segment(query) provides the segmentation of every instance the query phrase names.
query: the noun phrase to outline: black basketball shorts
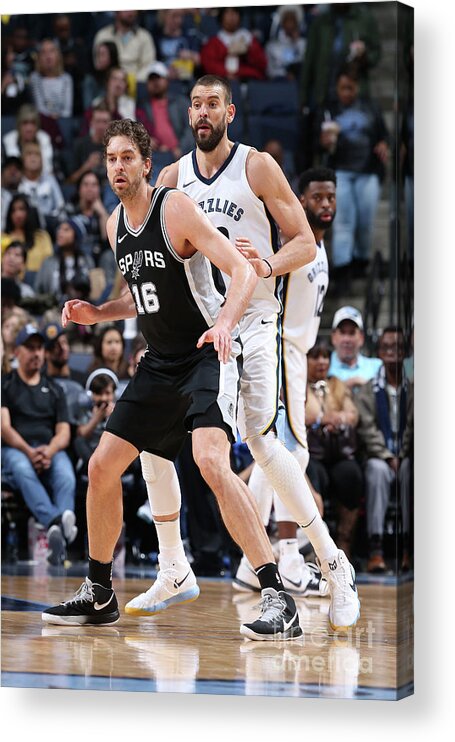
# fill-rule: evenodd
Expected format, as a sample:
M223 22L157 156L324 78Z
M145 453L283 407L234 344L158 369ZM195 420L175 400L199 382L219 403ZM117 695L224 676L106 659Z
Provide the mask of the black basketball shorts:
M155 355L149 349L141 360L136 373L117 402L106 426L107 431L127 441L137 448L139 452L146 451L173 461L177 456L189 432L198 427L216 427L225 430L231 440L235 440L237 432L236 423L237 404L241 366L240 344L233 341L233 350L228 364L220 363L212 344L206 345L183 358L169 358Z

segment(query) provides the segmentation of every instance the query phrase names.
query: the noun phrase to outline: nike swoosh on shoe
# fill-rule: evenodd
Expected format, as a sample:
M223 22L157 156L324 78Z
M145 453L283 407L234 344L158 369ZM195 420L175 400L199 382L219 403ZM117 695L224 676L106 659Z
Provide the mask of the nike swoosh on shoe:
M106 603L100 604L97 602L94 603L94 609L98 611L103 609L103 608L107 607L112 600L114 594L113 592L111 596L109 599Z
M190 574L190 571L188 571L188 572L185 576L180 582L176 579L174 581L174 586L177 590L180 587Z

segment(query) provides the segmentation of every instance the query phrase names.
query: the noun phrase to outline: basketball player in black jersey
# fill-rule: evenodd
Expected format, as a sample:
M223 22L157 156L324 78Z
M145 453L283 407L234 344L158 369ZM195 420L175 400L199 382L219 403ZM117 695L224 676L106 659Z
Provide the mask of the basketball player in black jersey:
M193 456L209 486L215 494L227 528L257 571L267 608L255 622L255 639L294 639L302 634L294 601L283 588L268 539L253 497L244 483L231 471L229 453L236 429L235 414L239 374L237 324L247 306L258 279L250 264L213 225L188 195L166 187L152 188L148 181L151 169L150 139L143 125L127 120L111 122L104 139L108 179L121 202L108 220L106 231L127 285L120 298L97 307L79 300L67 301L62 311L62 323L92 324L138 316L139 327L149 345L136 373L116 405L97 448L90 461L87 512L89 547L89 575L73 598L43 612L43 621L65 625L112 624L119 620L118 604L112 586L113 551L123 525L121 475L142 451L147 451L155 479L163 486L164 500L167 488L175 486L176 473L173 464L189 430L192 434ZM215 289L209 260L232 278L225 298ZM189 582L186 599L195 600L200 588ZM166 512L166 502L159 506Z

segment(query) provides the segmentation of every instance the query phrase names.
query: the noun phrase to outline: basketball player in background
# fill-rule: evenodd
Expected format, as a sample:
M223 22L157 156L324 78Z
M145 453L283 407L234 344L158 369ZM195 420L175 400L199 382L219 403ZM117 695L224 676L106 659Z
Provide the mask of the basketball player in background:
M87 511L89 547L88 576L73 598L42 612L44 622L67 625L112 624L119 620L118 604L112 585L113 553L123 522L121 475L143 450L149 453L143 470L149 479L148 464L161 488L154 500L155 513L167 513L167 494L179 486L173 462L190 430L194 458L218 502L227 529L255 567L263 589L262 611L258 620L241 626L241 633L255 640L294 639L302 635L294 599L284 591L266 532L260 520L255 502L245 485L230 468L230 443L235 439L240 345L238 338L238 322L247 307L258 279L250 264L211 223L195 203L180 191L148 184L151 168L151 140L143 125L126 119L110 123L104 139L108 181L121 202L107 222L108 237L127 287L119 299L97 306L75 299L65 303L62 314L63 327L70 321L85 324L129 318L137 314L141 331L147 342L147 349L134 375L110 416L98 446L90 460ZM185 575L174 578L181 597L187 602L195 599L200 592L190 569ZM231 278L226 298L217 292L213 286L211 262Z
M305 411L307 376L307 353L316 341L323 305L329 282L328 259L323 239L326 231L332 225L336 212L336 176L333 170L325 168L314 168L304 172L299 179L299 198L316 241L317 253L314 260L289 274L284 278L282 336L282 389L286 412L279 415L279 434L289 451L293 453L305 473L309 457L306 435ZM273 490L260 466L255 466L248 483L256 499L263 522L268 524L273 503L278 533L280 575L288 591L303 596L311 594L299 572L304 568L303 558L300 554L296 534L297 528L291 514ZM258 590L260 586L253 569L244 555L235 576L234 585L237 589ZM249 241L242 240L239 244L244 256L258 259L259 253Z
M260 280L240 324L243 357L239 417L239 429L255 460L292 515L293 520L303 528L314 549L328 583L331 597L330 620L333 627L347 627L356 623L359 613L359 602L352 568L343 552L339 551L320 516L310 489L298 461L277 438L275 427L278 412L280 364L280 277L313 261L317 253L314 238L303 210L277 163L267 154L228 140L227 129L235 115L230 86L223 78L207 75L198 80L192 89L189 121L196 143L196 149L162 171L157 183L180 189L192 197L213 224L241 249L241 239L251 240L260 257L250 259ZM166 494L154 476L149 454L144 453L141 457L152 512L157 529L160 552L160 570L156 581L149 590L130 601L125 612L151 615L179 602L179 581L190 569L181 543L179 516L181 501L179 492L168 493L166 515L160 507ZM287 243L279 250L279 229ZM309 583L314 573L308 571L301 577ZM215 276L217 285L222 288L221 276ZM229 285L229 277L223 274L223 281Z

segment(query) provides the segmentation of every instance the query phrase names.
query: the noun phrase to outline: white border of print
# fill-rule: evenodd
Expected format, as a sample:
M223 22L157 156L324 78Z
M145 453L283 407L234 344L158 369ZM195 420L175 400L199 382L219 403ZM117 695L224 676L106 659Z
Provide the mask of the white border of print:
M260 698L245 698L147 694L61 691L57 695L40 690L1 688L0 707L3 729L13 731L16 738L52 739L60 735L68 742L87 734L105 739L140 739L145 736L160 737L230 740L235 736L240 740L266 738L326 739L376 742L388 734L397 739L448 738L444 731L453 720L451 684L454 670L449 664L454 592L450 579L453 556L448 528L454 524L453 445L453 410L447 406L454 396L450 386L455 365L453 333L454 261L448 262L453 251L454 174L453 161L453 90L454 4L440 0L413 0L416 11L416 313L416 541L416 695L397 704L367 701L353 703L349 701ZM87 0L66 0L63 5L67 12L93 9ZM125 9L127 2L96 0L96 10ZM176 5L169 2L138 2L133 6L141 9ZM17 2L2 0L1 12L18 12ZM36 4L25 0L20 5L20 13L36 13ZM56 12L48 0L39 5L40 12ZM198 6L217 7L226 4L201 1ZM192 3L181 1L180 7L192 7ZM234 5L260 4L238 2Z

